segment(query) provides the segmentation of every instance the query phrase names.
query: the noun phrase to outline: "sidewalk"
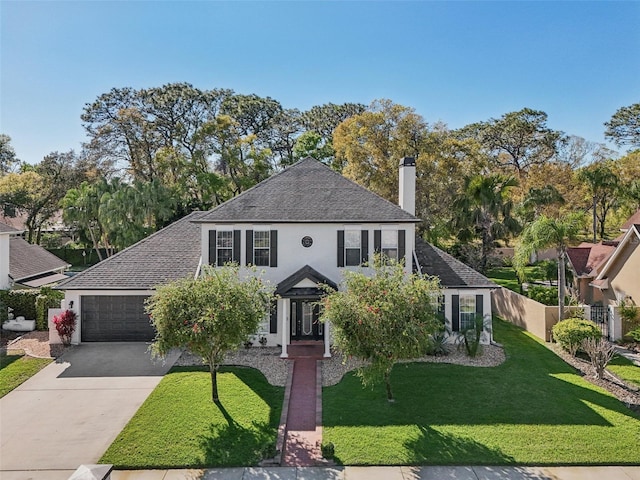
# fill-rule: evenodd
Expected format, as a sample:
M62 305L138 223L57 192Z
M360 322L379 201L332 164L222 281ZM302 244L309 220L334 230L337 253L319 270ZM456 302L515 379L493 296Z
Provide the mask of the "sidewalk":
M626 358L635 364L635 365L640 366L640 354L631 351L623 348L621 347L616 347L615 350L617 354Z
M401 467L283 467L259 468L255 467L199 470L113 471L110 480L326 480L499 480L640 480L640 466L607 466L585 467L581 466L559 467L449 467L432 466L427 467Z

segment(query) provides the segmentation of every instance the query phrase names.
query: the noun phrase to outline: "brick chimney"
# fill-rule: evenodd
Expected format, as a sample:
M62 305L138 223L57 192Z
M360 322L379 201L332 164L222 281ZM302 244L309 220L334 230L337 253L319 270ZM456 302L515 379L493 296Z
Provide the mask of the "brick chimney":
M414 157L405 157L400 161L399 168L399 206L404 210L413 215L415 215L415 200L416 178L416 162Z

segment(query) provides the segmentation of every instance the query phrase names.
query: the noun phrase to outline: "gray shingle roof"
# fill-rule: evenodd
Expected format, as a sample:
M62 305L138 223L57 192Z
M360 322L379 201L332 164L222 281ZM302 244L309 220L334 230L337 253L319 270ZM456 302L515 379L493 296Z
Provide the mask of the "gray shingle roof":
M148 290L166 282L188 277L193 278L197 271L201 253L200 225L192 222L204 214L204 212L194 212L111 257L82 272L68 280L59 284L57 288L63 290L93 290L97 289L112 290L130 289L135 290Z
M294 222L317 223L340 222L349 223L372 222L380 223L401 222L416 222L420 220L403 210L397 205L388 201L337 173L309 156L203 215L196 221L206 223L242 222L261 223L285 223Z
M426 242L416 235L416 255L421 268L422 273L439 277L442 286L450 288L497 288L499 287L483 275L440 249Z
M17 233L20 232L16 229L4 223L0 222L0 233Z
M10 242L10 259L9 272L14 281L18 282L24 279L39 275L64 269L71 265L48 251L39 245L30 244L20 237L11 237Z

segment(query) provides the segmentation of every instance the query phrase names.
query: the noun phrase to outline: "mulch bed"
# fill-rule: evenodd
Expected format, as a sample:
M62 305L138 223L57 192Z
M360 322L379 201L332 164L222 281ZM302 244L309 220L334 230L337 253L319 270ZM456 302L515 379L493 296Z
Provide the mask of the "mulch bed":
M640 413L640 389L633 385L628 384L607 370L604 379L598 379L595 374L595 371L591 363L578 357L574 357L565 351L557 344L547 344L549 348L567 363L577 370L578 373L586 380L593 384L605 389L617 398L629 408L634 411Z

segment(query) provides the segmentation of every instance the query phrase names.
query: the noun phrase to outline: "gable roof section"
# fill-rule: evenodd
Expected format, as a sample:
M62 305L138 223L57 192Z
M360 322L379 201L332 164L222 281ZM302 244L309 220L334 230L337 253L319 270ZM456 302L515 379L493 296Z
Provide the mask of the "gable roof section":
M15 282L52 272L63 270L71 266L67 262L61 259L40 246L29 243L20 237L11 237L9 254L10 260L9 271L11 276Z
M576 247L569 247L567 250L567 255L573 269L579 277L596 277L599 270L616 249L618 244L615 240L612 242L602 242L597 244L583 243Z
M415 253L422 273L439 277L442 286L448 288L500 288L496 284L480 273L438 248L426 242L421 238L416 235L416 246Z
M306 279L310 280L316 284L325 284L331 287L332 289L337 290L338 288L337 284L308 265L306 265L279 283L276 292L276 294L284 296L288 294L297 284Z
M635 224L640 224L640 209L638 209L622 226L620 229L622 232L626 232Z
M201 254L201 245L200 226L192 221L203 215L203 212L194 212L157 232L58 285L59 290L149 290L160 284L183 278L193 278L197 272Z
M336 222L351 223L371 222L380 223L409 222L419 222L419 219L372 192L339 174L315 159L307 157L203 215L194 221L205 223L332 223Z
M596 280L601 280L607 278L607 274L611 267L616 262L617 258L621 256L623 251L627 250L627 246L637 248L640 243L640 224L635 224L630 226L622 240L616 249L611 255L604 265L601 268Z

